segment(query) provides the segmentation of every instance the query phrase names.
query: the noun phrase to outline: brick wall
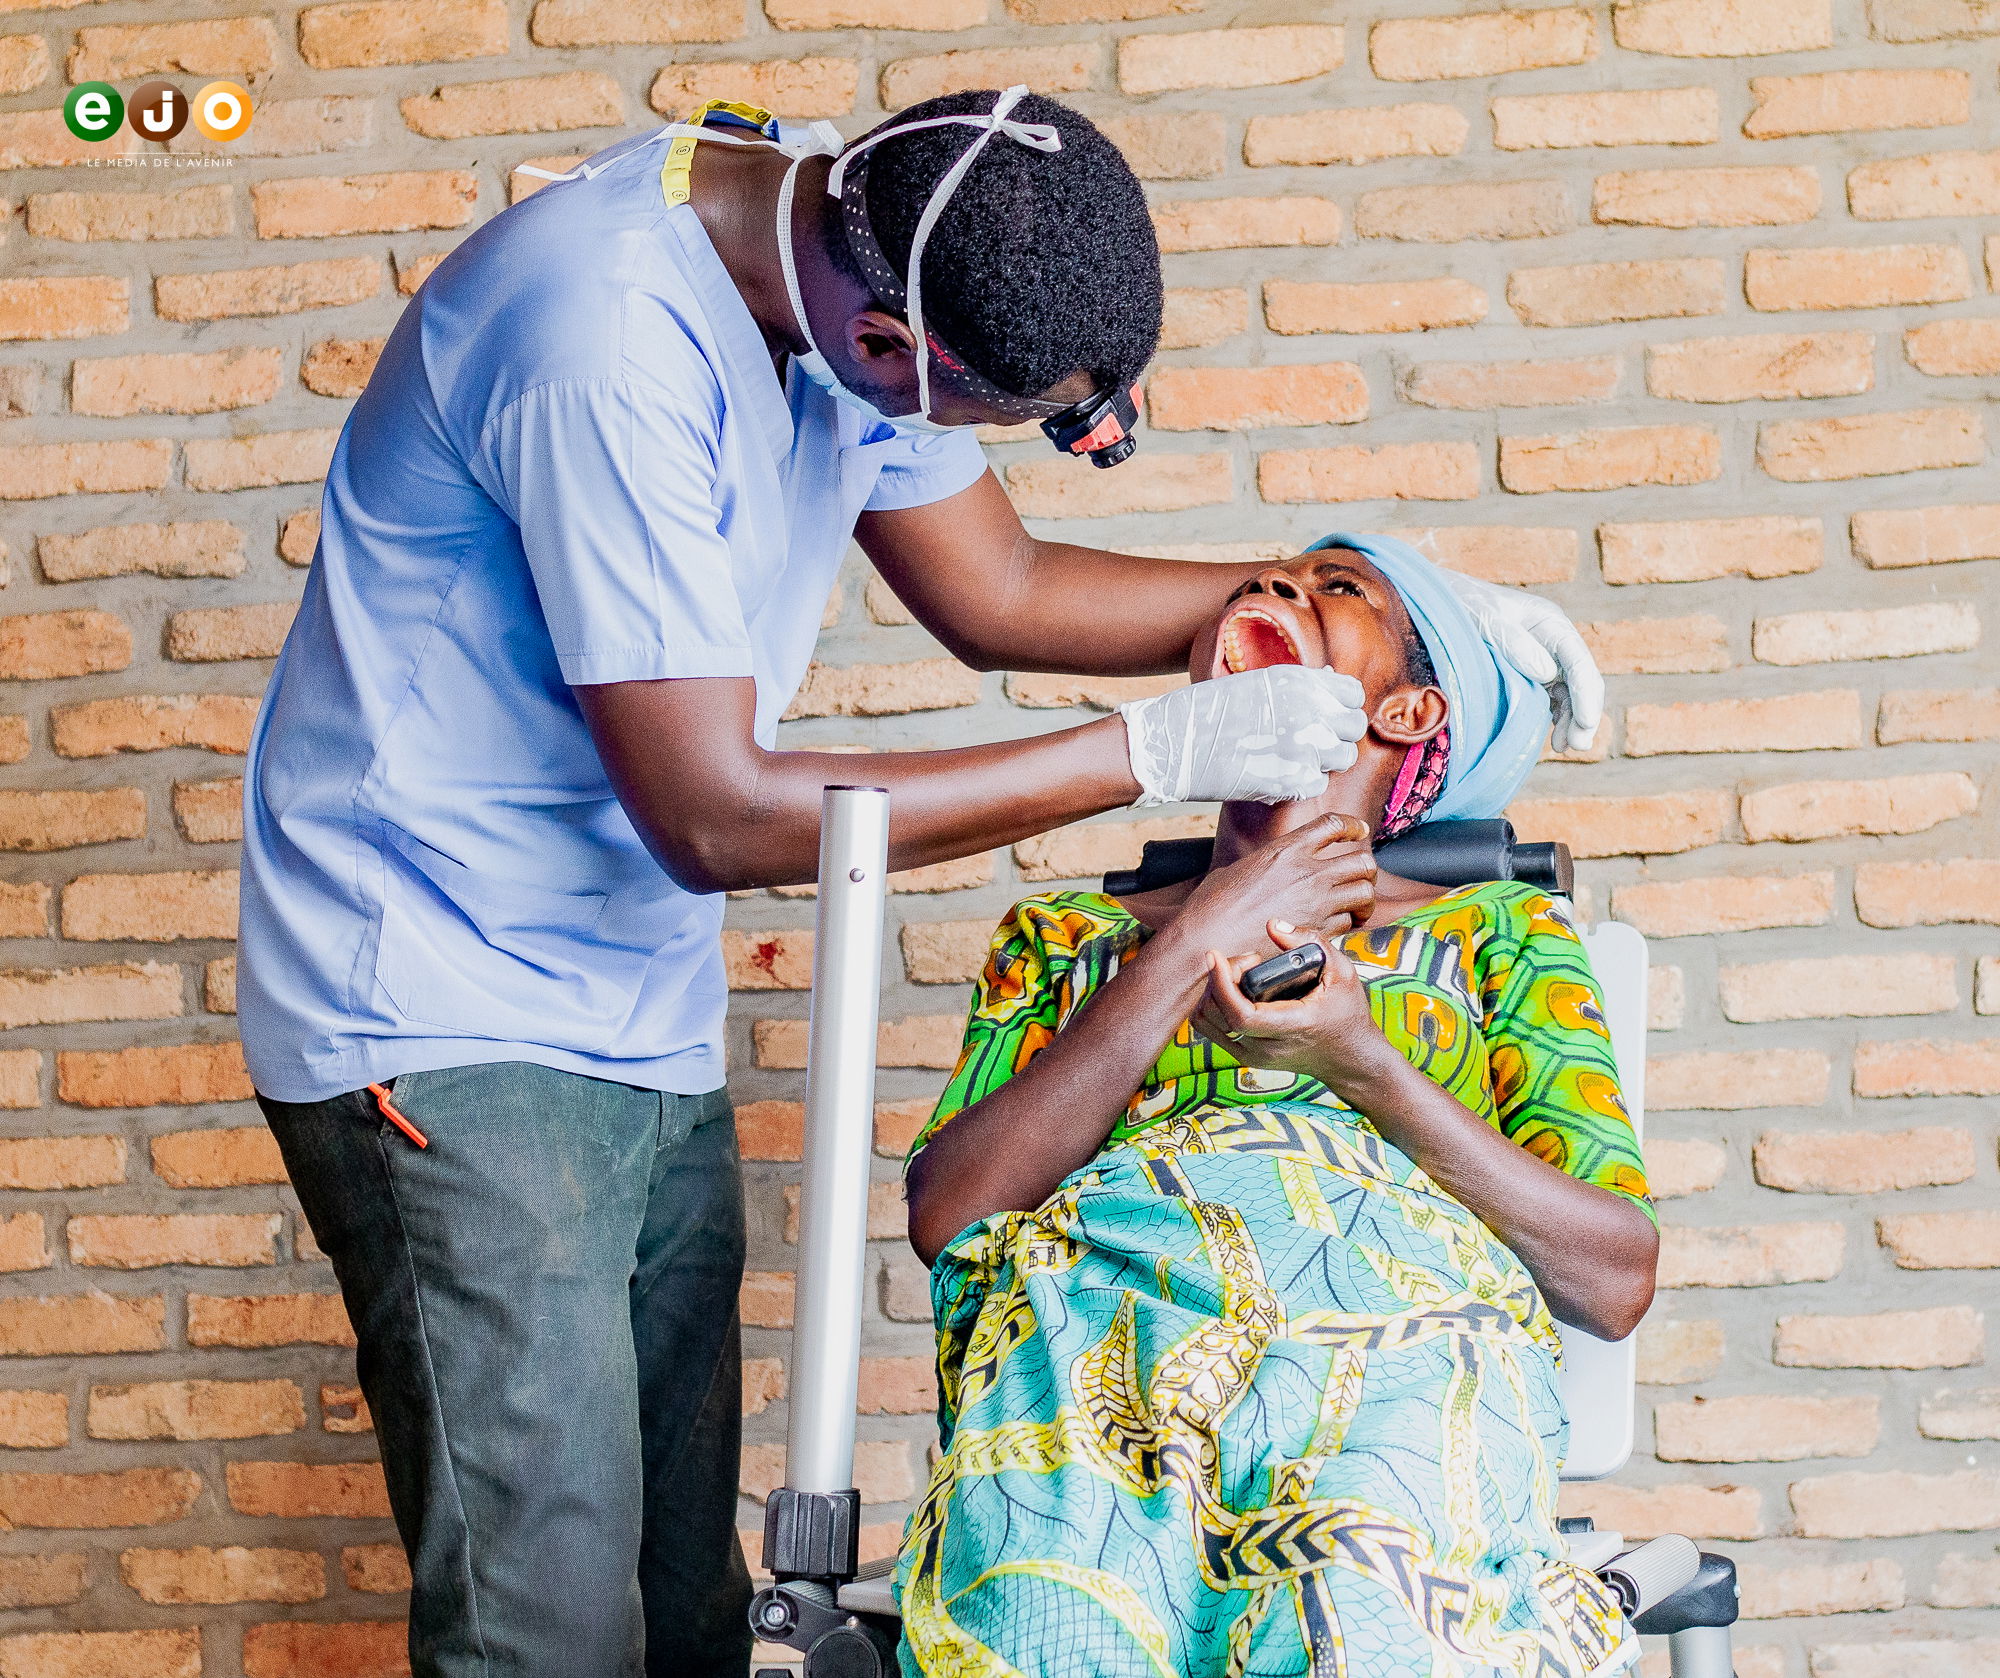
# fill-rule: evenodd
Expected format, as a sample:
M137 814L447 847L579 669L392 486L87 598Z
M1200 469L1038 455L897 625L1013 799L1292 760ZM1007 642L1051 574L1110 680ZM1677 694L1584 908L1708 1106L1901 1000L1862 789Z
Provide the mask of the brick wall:
M995 440L994 462L1038 530L1215 555L1279 549L1338 526L1403 530L1449 565L1545 589L1581 619L1612 681L1611 719L1592 758L1549 764L1518 816L1585 856L1586 905L1655 939L1653 1166L1668 1222L1663 1298L1644 1334L1640 1461L1573 1502L1625 1528L1728 1540L1745 1566L1745 1678L1951 1675L2000 1665L2000 1387L1981 1318L2000 1259L1993 1102L2000 1089L2000 869L1991 822L2000 702L1982 633L2000 541L1984 401L2000 388L2000 8L1990 0L1657 0L1497 11L1434 0L1202 9L1202 0L763 0L366 0L229 16L181 0L1 1L0 531L11 565L0 626L0 846L19 854L0 893L0 1260L1 1670L20 1675L397 1673L400 1569L337 1300L247 1095L231 1017L237 774L255 700L312 548L314 480L397 309L462 232L535 184L514 165L576 156L716 92L859 128L941 89L1025 80L1105 119L1154 190L1172 290L1144 454L1113 473L1068 468L1037 442ZM888 1545L921 1471L931 1398L924 1285L900 1237L894 1156L941 1079L986 929L1026 884L1092 875L1191 817L1105 821L901 880L889 978L861 1469L871 1550ZM781 891L732 906L733 1052L753 1203L744 1526L780 1473L810 902ZM1115 698L1120 684L963 671L857 566L845 582L787 738L823 746L944 745L1062 724ZM68 79L243 80L261 107L241 142L74 143L57 112Z

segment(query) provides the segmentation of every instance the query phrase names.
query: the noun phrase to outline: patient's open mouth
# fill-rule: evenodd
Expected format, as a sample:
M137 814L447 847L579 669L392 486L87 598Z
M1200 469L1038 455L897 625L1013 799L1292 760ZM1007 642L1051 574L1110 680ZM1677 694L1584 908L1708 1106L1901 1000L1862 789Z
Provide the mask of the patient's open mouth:
M1274 618L1251 606L1237 608L1224 625L1221 640L1221 652L1228 672L1238 673L1287 664L1299 665L1305 662L1290 632Z

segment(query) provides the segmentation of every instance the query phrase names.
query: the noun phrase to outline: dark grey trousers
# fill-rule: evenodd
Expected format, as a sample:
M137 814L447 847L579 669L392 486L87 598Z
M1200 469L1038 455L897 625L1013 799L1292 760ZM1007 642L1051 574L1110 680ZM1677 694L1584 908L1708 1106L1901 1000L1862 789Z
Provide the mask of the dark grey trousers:
M735 1532L740 1424L740 1342L736 1312L744 1252L741 1180L730 1106L723 1091L681 1098L517 1062L408 1074L395 1080L393 1101L430 1139L421 1150L383 1120L365 1090L305 1106L260 1099L314 1233L331 1259L357 1332L359 1376L376 1424L395 1519L412 1563L411 1653L414 1678L743 1678L749 1661L748 1579Z

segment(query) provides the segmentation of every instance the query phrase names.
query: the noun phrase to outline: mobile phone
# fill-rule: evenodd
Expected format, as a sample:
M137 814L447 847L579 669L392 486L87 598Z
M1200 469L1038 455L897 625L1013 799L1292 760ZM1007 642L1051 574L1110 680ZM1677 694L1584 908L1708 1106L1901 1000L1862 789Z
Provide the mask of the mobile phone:
M1319 984L1326 958L1324 948L1315 941L1278 954L1250 968L1239 981L1238 987L1246 998L1257 1003L1298 999L1310 993Z

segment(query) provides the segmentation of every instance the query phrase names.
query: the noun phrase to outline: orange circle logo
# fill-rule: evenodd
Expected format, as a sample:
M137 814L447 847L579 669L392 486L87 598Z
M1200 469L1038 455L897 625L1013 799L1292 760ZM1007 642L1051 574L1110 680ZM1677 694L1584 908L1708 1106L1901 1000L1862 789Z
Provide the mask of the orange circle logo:
M219 142L231 141L241 136L250 126L253 107L248 91L234 82L216 81L202 88L192 99L192 120L196 128L208 139Z

